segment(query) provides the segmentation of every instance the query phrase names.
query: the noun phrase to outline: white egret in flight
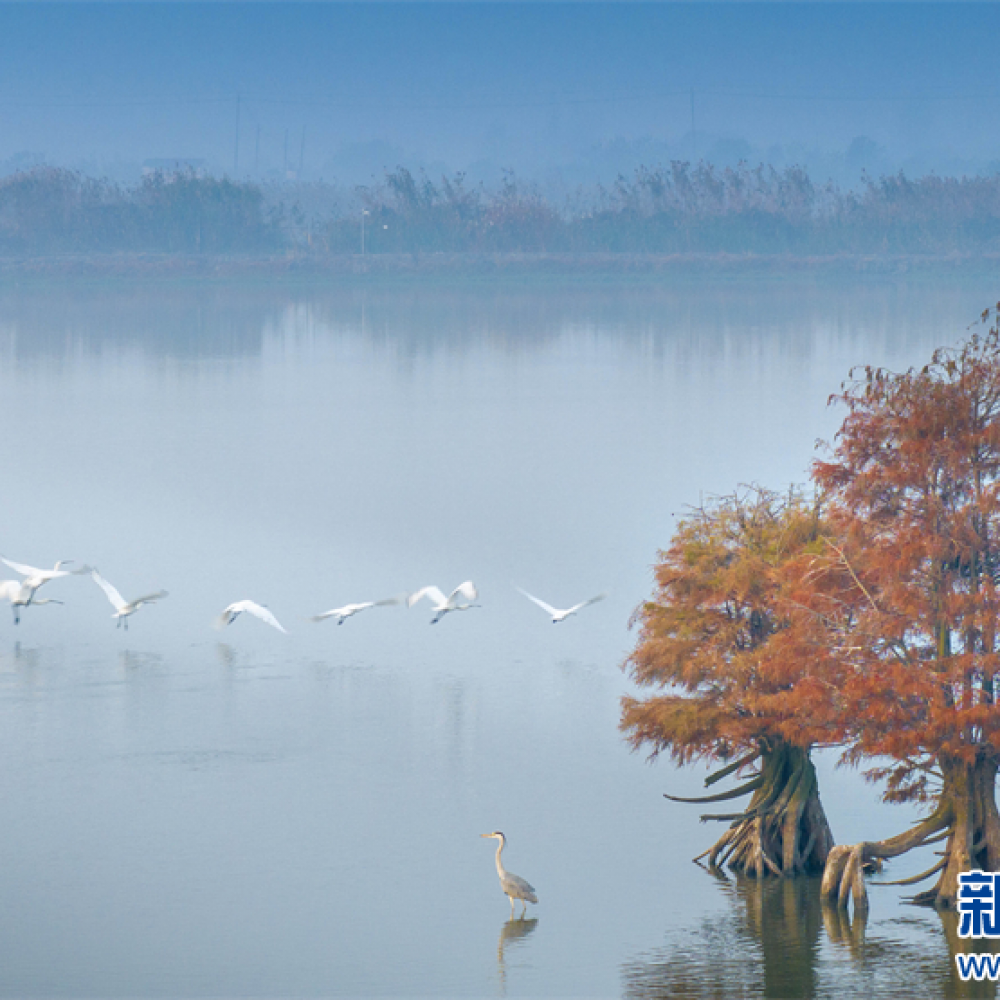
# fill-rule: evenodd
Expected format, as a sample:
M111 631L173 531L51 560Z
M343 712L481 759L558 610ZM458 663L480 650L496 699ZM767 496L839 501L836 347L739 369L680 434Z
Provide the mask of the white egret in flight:
M23 576L23 580L18 583L14 581L5 581L9 584L14 584L18 590L15 594L9 586L3 595L9 597L13 608L15 625L19 623L21 609L33 604L52 603L63 603L50 599L36 599L35 594L42 585L54 579L74 574L78 575L90 572L90 567L85 566L71 572L60 568L70 564L73 560L63 560L56 563L53 569L45 570L25 564L17 563L0 556L0 561Z
M455 611L463 611L479 605L473 603L478 596L478 592L474 584L470 581L465 581L453 590L447 598L440 589L432 585L424 587L410 595L407 599L407 606L411 607L424 597L430 599L434 605L435 614L430 623L435 624L448 613ZM459 603L459 597L466 597L466 603Z
M551 617L553 623L558 623L577 613L581 609L604 599L607 595L603 593L575 605L567 609L559 609L555 608L519 587L515 587L519 592L548 613Z
M115 587L103 578L95 568L91 573L92 578L104 592L115 609L112 617L117 618L116 627L120 627L124 621L125 631L129 628L126 620L142 606L168 596L167 591L161 591L140 597L127 603Z
M51 603L62 604L63 602L55 599L45 598L36 598L32 591L26 589L21 581L11 580L2 580L0 584L0 600L5 599L10 600L13 608L15 625L19 623L20 609L30 604L38 605Z
M228 605L216 621L216 627L221 629L232 623L241 613L246 612L260 619L283 633L287 634L287 630L281 625L271 611L266 607L249 600L244 600Z
M373 607L397 605L403 603L406 598L399 596L381 600L348 604L338 608L332 609L319 615L313 616L308 620L318 623L329 618L337 618L337 625L342 625L346 619L364 610Z
M511 913L513 917L515 899L523 901L522 918L526 910L527 901L536 904L538 900L533 887L524 879L506 871L502 864L501 853L505 845L505 835L498 830L491 833L480 835L486 838L494 838L499 841L495 861L502 891L507 895L511 903Z

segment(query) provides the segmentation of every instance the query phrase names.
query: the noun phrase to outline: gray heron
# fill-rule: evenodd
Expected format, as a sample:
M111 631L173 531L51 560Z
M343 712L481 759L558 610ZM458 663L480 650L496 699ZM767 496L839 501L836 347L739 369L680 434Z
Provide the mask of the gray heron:
M505 835L498 830L491 833L480 835L485 838L493 838L499 841L496 853L496 866L502 890L508 897L511 903L511 912L513 917L515 899L522 901L523 906L522 913L522 918L526 911L527 902L537 904L538 900L533 887L524 879L506 871L502 863L501 854L505 844Z

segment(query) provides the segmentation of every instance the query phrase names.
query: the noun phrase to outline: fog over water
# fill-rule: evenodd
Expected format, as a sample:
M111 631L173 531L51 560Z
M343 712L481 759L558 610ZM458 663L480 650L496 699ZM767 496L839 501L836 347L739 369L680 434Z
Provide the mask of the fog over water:
M169 3L155 4L8 4L0 8L0 37L5 41L0 69L0 175L41 161L134 180L146 160L192 159L216 173L285 180L289 175L358 185L402 164L498 182L505 167L561 190L674 159L805 165L820 183L830 177L852 185L868 174L994 172L1000 155L990 38L996 37L1000 16L995 4L685 4Z
M0 994L7 996L648 995L796 994L806 980L827 995L876 980L903 996L888 954L914 948L933 991L948 985L948 947L939 917L899 906L899 889L874 890L869 929L824 927L813 888L799 887L789 899L717 882L689 862L713 837L694 808L665 802L660 793L696 794L705 770L646 764L623 746L616 727L630 612L651 591L650 565L689 503L753 480L777 488L804 478L816 437L830 437L840 418L825 403L853 363L921 364L936 345L958 340L995 291L988 282L640 282L325 286L38 284L0 289L0 394L9 418L0 441L4 556L44 566L65 558L93 564L128 597L164 588L171 594L116 631L105 596L86 578L70 577L46 588L66 604L27 608L20 627L0 616L0 798ZM820 787L838 841L878 836L901 829L912 813L878 805L876 791L823 756ZM483 606L429 627L430 606L374 608L340 626L302 620L333 606L473 578ZM539 890L526 922L512 922L493 867L492 829L508 834L505 863ZM226 603L248 597L269 605L290 635L244 617L220 634L210 624ZM607 589L610 598L557 627L513 589L515 583L562 607ZM898 863L895 878L921 869L918 858Z

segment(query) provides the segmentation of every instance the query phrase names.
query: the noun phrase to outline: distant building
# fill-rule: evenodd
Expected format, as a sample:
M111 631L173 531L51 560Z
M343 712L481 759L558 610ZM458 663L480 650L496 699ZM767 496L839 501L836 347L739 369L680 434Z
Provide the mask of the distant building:
M170 177L185 174L192 174L199 177L205 176L207 172L206 161L201 158L151 158L144 161L142 165L142 175L147 176L157 173Z

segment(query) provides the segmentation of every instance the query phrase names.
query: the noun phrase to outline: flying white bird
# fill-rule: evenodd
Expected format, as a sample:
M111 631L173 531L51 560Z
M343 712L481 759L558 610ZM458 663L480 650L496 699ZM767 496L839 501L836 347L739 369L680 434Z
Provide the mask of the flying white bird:
M6 599L11 602L14 614L14 623L19 624L20 612L21 608L26 606L30 603L35 605L53 603L62 604L62 601L46 598L36 598L32 591L26 589L21 581L11 580L2 580L0 584L0 600Z
M311 617L310 621L318 623L329 618L337 618L337 625L342 625L346 619L362 611L372 607L397 605L403 603L406 598L399 596L381 600L349 604L339 608L332 609L319 615Z
M551 617L553 623L559 623L574 615L583 608L604 599L607 595L602 593L567 609L558 609L553 607L519 587L515 587L519 592L548 613Z
M28 565L14 562L0 556L0 561L23 576L23 581L5 581L8 585L13 584L16 589L16 593L8 586L2 595L9 598L13 607L15 624L19 623L21 608L34 604L51 603L63 603L52 599L36 599L35 594L42 585L56 578L90 572L90 567L85 566L73 571L62 570L62 566L70 564L73 560L63 560L56 563L53 569L45 570Z
M123 622L126 631L128 617L135 613L142 605L147 604L168 596L167 591L161 591L134 599L127 603L120 593L94 569L91 573L92 578L104 592L115 609L113 617L117 619L116 627L121 626Z
M260 619L283 633L287 634L287 630L281 625L271 611L266 607L249 600L235 602L226 607L216 622L216 627L221 629L232 623L241 613L246 612Z
M478 592L474 584L470 581L465 581L453 590L447 598L440 589L432 585L424 587L407 597L407 606L411 607L425 596L434 603L435 614L430 623L435 624L447 613L455 611L463 611L480 605L472 603L478 596ZM466 603L459 603L459 596L466 598Z

